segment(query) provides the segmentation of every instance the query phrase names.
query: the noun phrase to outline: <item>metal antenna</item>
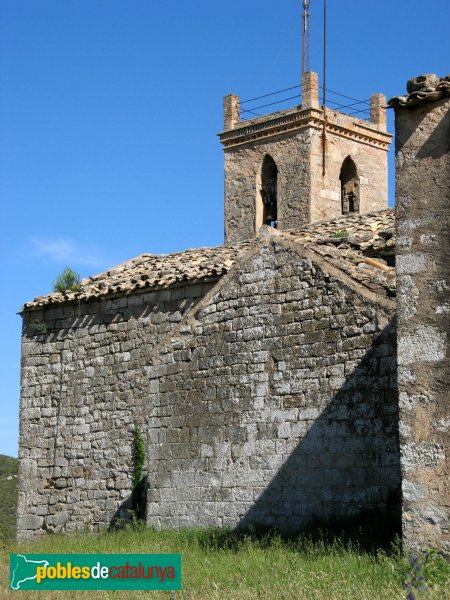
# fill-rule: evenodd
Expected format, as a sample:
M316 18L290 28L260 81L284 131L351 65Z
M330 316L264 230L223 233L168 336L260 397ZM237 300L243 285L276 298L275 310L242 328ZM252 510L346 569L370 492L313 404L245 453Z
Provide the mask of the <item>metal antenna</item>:
M302 0L303 7L302 22L302 82L303 80L303 75L310 71L310 0Z

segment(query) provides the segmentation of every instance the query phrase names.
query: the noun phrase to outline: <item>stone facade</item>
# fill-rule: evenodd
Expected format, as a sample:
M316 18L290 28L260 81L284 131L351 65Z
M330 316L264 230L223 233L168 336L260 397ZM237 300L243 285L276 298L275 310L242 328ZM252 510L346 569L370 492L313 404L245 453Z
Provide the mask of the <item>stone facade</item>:
M394 268L386 265L381 256L393 252L393 211L383 211L367 217L357 216L305 228L294 234L267 228L265 238L232 246L198 249L165 256L145 255L83 281L78 291L38 298L24 306L20 450L19 540L50 532L74 532L106 529L116 516L124 515L131 493L133 423L138 420L148 441L148 522L156 526L270 523L283 527L300 527L313 517L347 516L368 508L387 508L399 484L399 471L395 388L395 338L393 327ZM281 500L292 492L291 502ZM346 236L332 237L345 229Z
M149 492L147 510L147 524L156 527L223 526L272 526L291 531L300 529L314 518L348 517L366 509L393 509L400 486L396 381L395 327L393 323L394 303L388 300L374 302L356 282L348 286L331 274L329 267L300 247L272 235L269 228L265 239L223 279L155 353L150 375L148 454Z
M211 288L210 284L192 285L116 298L44 308L25 313L23 322L20 424L18 528L19 539L26 539L38 534L63 531L68 532L97 531L108 526L130 493L131 485L131 450L133 423L137 419L146 433L142 399L149 396L148 363L152 350L161 338L175 326L190 307Z
M371 99L371 120L367 121L328 109L324 112L319 107L317 74L308 72L303 83L303 104L299 107L242 122L239 113L239 98L234 95L226 96L224 106L224 132L220 134L225 156L225 240L227 244L254 237L263 223L263 181L262 168L265 157L270 155L277 167L277 222L280 229L294 228L325 219L337 218L342 215L342 184L340 177L345 158L349 157L354 161L359 188L359 205L356 212L364 213L386 208L388 201L387 176L387 151L392 137L386 133L385 97L375 93ZM324 126L326 135L324 152Z
M399 375L401 455L403 486L403 533L406 546L412 547L435 546L450 552L450 495L449 491L450 471L448 459L450 424L450 301L450 77L440 83L434 75L416 79L409 83L410 96L393 103L396 107L396 138L398 318L398 353ZM448 89L446 98L439 90Z
M249 241L161 256L146 254L81 282L79 290L37 298L23 307L18 534L20 540L50 532L101 531L122 513L131 495L132 431L137 420L147 440L147 524L157 527L271 525L286 530L297 530L313 519L343 518L371 509L397 511L401 486L405 547L435 546L449 552L448 434L449 430L449 326L450 78L422 77L409 83L409 96L390 101L396 110L398 257L394 268L395 236L393 210L354 214L310 225L301 223L333 212L332 185L343 158L354 157L358 175L348 184L360 183L359 211L379 207L375 194L364 196L362 169L375 167L369 181L383 191L387 140L380 96L372 99L373 126L368 129L342 115L328 113L325 178L319 179L321 132L315 79L310 73L302 110L293 109L249 126L238 125L239 98L228 97L225 116L230 127L221 137L226 147L226 207L227 241L250 238L264 211L257 213L258 166L266 153L272 157L263 171L278 179L263 182L264 194L279 193L278 229L264 227ZM310 203L296 195L299 189L310 195ZM398 305L396 301L395 270L399 280Z

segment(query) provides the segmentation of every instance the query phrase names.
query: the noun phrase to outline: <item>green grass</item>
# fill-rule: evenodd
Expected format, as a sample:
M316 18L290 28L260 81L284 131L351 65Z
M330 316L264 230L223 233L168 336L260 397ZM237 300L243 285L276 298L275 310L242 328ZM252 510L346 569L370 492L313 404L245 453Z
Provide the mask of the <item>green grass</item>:
M276 534L256 535L244 535L222 530L187 530L179 532L137 529L95 535L87 534L79 536L48 536L20 546L20 552L50 553L183 553L183 593L153 592L96 592L95 598L144 598L207 600L294 599L317 600L361 600L406 599L402 584L408 577L408 562L394 545L389 551L368 552L338 541L328 541L303 537L284 540ZM425 570L430 600L450 599L450 569L445 560L433 554ZM9 557L4 553L0 558L0 598L7 597L14 593L7 590ZM51 592L51 599L86 598L92 597L92 592ZM41 592L21 592L21 598L42 598ZM19 548L12 543L5 551L16 552Z
M256 599L279 600L406 600L403 584L411 574L408 560L401 554L398 543L383 551L375 548L384 546L385 534L379 526L368 527L368 517L363 528L356 522L353 529L347 524L327 533L313 532L287 540L274 533L248 534L237 533L227 530L193 530L157 532L140 527L96 535L88 534L76 536L46 536L18 546L14 541L17 494L17 459L0 455L0 572L0 599L9 598L14 592L9 591L9 553L23 552L36 553L183 553L183 592L95 592L95 598L105 599L152 598L178 600L251 600ZM424 574L429 591L427 600L450 600L450 568L447 562L433 554L425 567ZM61 591L45 594L53 599L92 598L94 593ZM42 592L24 592L19 593L22 599L42 598Z
M4 455L0 455L0 545L7 541L15 538L16 520L18 460Z

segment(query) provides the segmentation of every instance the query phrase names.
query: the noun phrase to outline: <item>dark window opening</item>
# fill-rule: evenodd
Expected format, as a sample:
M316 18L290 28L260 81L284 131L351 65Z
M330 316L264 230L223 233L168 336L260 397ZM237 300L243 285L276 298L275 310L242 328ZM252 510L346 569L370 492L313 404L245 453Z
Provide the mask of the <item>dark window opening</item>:
M356 165L350 157L347 157L343 162L340 174L341 192L342 214L359 213L360 207L360 191L359 182Z
M278 169L273 159L268 155L266 155L263 162L262 169L262 186L261 193L263 204L263 224L276 228L277 226L277 179Z

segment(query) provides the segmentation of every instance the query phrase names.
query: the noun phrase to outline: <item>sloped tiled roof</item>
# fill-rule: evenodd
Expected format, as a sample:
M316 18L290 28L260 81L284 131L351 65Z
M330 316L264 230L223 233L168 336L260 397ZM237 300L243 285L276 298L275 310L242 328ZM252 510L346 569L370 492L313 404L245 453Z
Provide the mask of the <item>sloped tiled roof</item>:
M46 306L76 301L87 301L97 298L120 294L127 295L140 290L164 288L185 282L205 281L222 277L254 244L254 239L228 246L210 247L192 249L167 255L144 254L97 275L82 280L78 292L57 292L38 297L23 306L23 310L32 310ZM292 241L303 245L367 287L384 295L393 295L395 280L394 268L385 266L382 260L376 259L377 266L368 264L363 253L375 254L380 251L394 249L394 210L385 210L374 213L345 217L313 224L296 231L280 232Z
M78 292L57 292L38 297L23 306L23 310L78 300L88 301L94 298L115 294L126 294L147 288L164 288L183 282L206 280L219 277L226 273L236 261L238 256L249 248L252 242L249 241L227 246L196 248L170 254L143 254L97 275L82 280Z
M395 251L395 209L387 209L382 211L339 218L310 225L300 230L286 232L293 241L302 244L307 248L318 255L353 279L373 291L388 297L395 295L395 267L387 265L386 261L383 256L393 255Z

